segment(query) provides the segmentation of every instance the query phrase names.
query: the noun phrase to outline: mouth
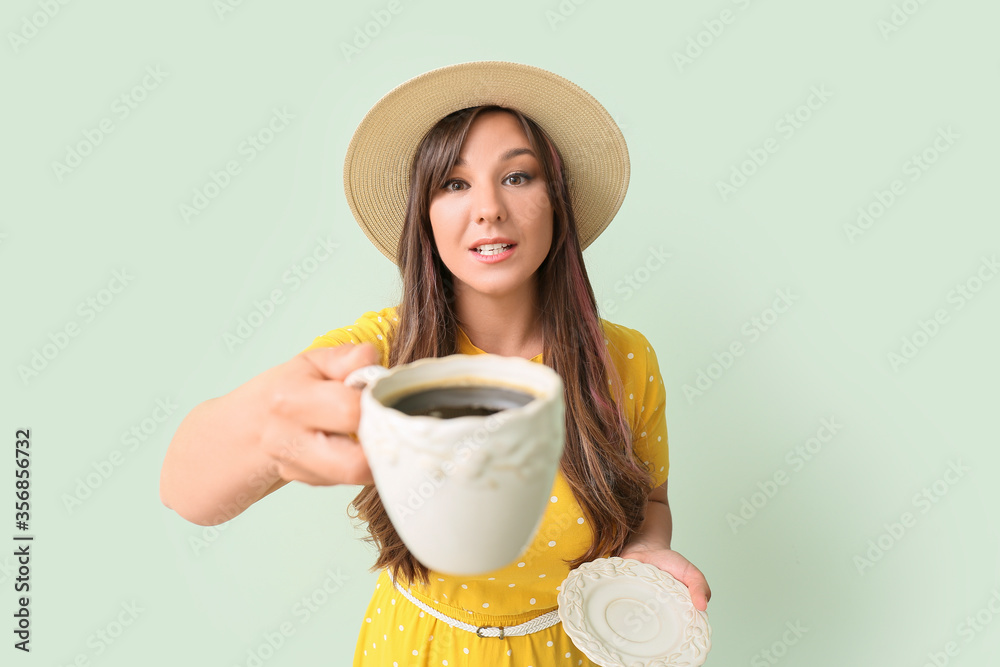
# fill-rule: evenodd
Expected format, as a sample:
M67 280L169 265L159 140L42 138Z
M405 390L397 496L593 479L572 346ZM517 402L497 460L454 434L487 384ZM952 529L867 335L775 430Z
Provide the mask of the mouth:
M491 256L498 255L514 247L517 244L509 243L491 243L489 244L485 244L474 247L472 250L483 256Z

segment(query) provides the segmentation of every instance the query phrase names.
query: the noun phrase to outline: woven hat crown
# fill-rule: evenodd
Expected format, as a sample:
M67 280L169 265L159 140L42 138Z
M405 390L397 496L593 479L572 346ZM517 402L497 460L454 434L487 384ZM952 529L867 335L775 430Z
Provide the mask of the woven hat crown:
M623 134L607 110L580 86L556 74L534 66L504 61L475 61L430 70L395 87L374 104L357 127L348 147L344 165L344 184L347 201L358 224L377 249L395 263L405 217L410 170L417 147L427 132L441 119L456 110L493 104L518 110L539 125L553 141L561 156L582 249L587 247L605 229L619 209L627 192L630 170L628 151Z

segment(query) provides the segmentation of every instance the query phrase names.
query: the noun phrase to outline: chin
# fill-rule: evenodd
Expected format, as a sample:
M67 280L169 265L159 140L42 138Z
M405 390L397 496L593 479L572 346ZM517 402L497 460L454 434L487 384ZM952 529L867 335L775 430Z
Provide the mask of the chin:
M486 282L482 281L462 281L470 292L493 297L501 297L517 291L519 287L523 286L526 280L516 280L502 279L504 280Z

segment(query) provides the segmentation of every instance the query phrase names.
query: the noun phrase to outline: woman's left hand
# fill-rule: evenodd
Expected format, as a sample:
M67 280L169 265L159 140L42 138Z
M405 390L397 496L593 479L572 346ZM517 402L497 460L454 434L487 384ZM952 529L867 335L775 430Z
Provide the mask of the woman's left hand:
M695 608L701 611L705 611L712 592L703 573L682 555L675 550L646 546L639 543L625 546L619 557L635 560L652 565L670 574L676 579L688 587Z

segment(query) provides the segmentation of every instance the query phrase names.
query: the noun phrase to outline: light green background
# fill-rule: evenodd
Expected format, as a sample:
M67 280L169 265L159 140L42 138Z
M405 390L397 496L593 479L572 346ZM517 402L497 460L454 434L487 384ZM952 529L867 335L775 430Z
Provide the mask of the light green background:
M398 298L397 273L359 231L343 198L342 163L351 134L369 107L390 88L428 69L468 60L512 60L551 69L591 92L620 123L629 145L632 171L629 195L612 225L585 253L606 318L641 330L655 346L668 389L674 546L705 572L712 587L713 666L769 664L760 652L775 648L787 665L920 665L955 642L950 664L987 666L1000 654L1000 620L986 604L1000 610L996 417L1000 280L988 280L960 310L952 292L1000 250L997 211L1000 5L985 0L671 3L549 2L463 3L401 0L399 13L350 61L341 50L388 3L244 2L221 17L212 2L136 3L109 0L63 4L29 40L13 44L44 3L16 0L2 10L2 196L0 200L0 276L3 304L1 540L13 534L13 445L15 428L32 428L32 653L15 652L7 629L2 664L69 665L81 654L96 665L247 665L247 653L286 620L296 631L265 665L348 665L375 576L366 571L373 560L344 513L356 489L288 486L215 532L187 523L158 501L158 476L165 450L183 414L294 355L319 335ZM277 287L287 298L246 343L230 351L222 337ZM178 211L229 160L239 160L242 172L189 224ZM844 228L896 178L906 187L881 218L851 242ZM716 186L771 137L779 149L725 201ZM17 369L73 321L81 329L37 377L22 380ZM106 117L115 129L61 181L52 167ZM282 275L327 236L340 247L295 291ZM266 126L275 107L295 117L251 163L238 151L242 140ZM889 357L940 308L949 319L907 364L894 368ZM734 531L726 519L776 474L788 477L756 515ZM64 498L117 449L123 461L80 505L68 509ZM815 435L825 417L843 426L800 471L785 456ZM123 269L135 278L90 322L77 309ZM167 75L124 120L112 105L157 66ZM742 329L772 304L780 288L798 298L755 342ZM931 148L940 127L958 136L916 182L905 172L907 161ZM341 589L305 622L292 609L323 584L329 570L343 578ZM745 351L698 397L683 393L736 340ZM152 416L158 398L180 407L131 451L121 435ZM807 102L814 87L830 94L792 136L775 124ZM8 628L14 607L12 555L0 556L0 605ZM110 647L94 638L118 618L123 602L143 609ZM856 562L880 539L892 548L861 573ZM672 254L665 267L645 273L651 246ZM674 58L700 39L708 47L682 68ZM897 540L886 529L908 510L915 519ZM794 645L781 646L788 622L809 629ZM943 495L925 507L913 497L936 482ZM962 624L977 614L992 621L971 633ZM956 460L970 470L941 482ZM896 5L899 30L884 33ZM629 296L625 277L645 281Z

